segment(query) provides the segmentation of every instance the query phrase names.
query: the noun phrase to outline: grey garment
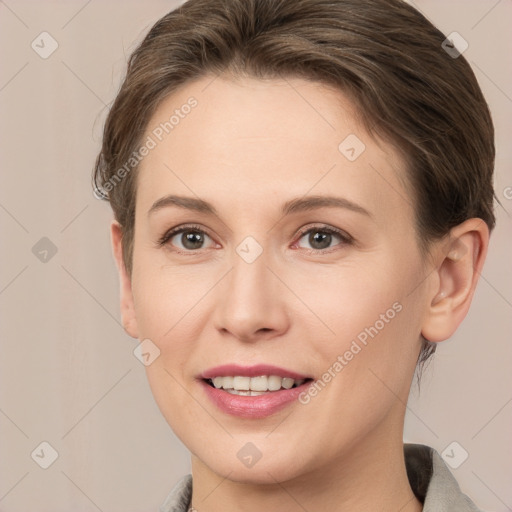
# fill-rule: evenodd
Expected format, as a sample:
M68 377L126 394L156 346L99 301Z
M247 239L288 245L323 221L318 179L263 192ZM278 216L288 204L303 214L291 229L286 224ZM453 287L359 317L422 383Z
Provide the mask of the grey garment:
M172 490L164 502L159 508L159 512L187 512L189 508L192 494L192 477L189 473L179 481Z
M462 493L457 482L438 452L427 446L418 444L404 443L404 453L408 477L413 492L423 504L423 512L484 512L476 507L469 497ZM192 493L192 476L189 474L182 478L175 486L160 507L158 512L187 512L190 505Z

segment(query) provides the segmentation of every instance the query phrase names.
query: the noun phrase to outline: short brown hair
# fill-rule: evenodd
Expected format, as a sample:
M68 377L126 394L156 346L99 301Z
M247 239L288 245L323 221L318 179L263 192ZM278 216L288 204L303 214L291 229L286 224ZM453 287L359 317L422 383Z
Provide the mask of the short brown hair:
M493 207L494 131L489 110L473 72L463 56L446 52L442 45L446 37L419 12L401 0L190 0L158 20L130 57L126 77L106 119L101 150L94 167L95 191L108 200L123 231L123 261L131 273L135 214L136 172L123 172L123 180L112 181L140 144L150 118L161 101L186 83L210 74L229 73L234 76L250 76L258 78L299 77L333 86L350 96L367 130L395 145L404 157L414 198L418 238L421 248L427 247L428 242L446 235L451 228L470 218L481 218L493 229L495 222ZM424 339L418 362L423 364L435 350L436 345Z

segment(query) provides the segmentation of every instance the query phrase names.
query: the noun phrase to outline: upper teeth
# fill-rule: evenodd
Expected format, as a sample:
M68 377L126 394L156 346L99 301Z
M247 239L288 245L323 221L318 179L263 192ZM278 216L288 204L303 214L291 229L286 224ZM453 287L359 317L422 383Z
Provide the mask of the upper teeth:
M306 380L304 379L296 380L292 378L273 376L259 376L255 377L237 376L219 376L212 379L213 385L217 388L222 388L226 390L232 389L239 391L246 391L250 390L255 391L276 391L282 388L287 389L291 389L294 385L299 386Z

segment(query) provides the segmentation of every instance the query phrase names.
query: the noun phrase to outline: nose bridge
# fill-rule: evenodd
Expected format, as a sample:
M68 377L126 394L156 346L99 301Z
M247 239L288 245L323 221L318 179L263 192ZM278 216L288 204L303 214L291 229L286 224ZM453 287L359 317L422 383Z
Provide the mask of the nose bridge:
M257 299L258 294L263 295L268 291L270 273L267 266L271 265L271 257L268 245L269 240L261 233L254 236L250 235L246 235L237 245L233 247L233 253L230 255L232 268L228 281L232 292L242 298L247 294Z
M277 288L280 284L269 268L271 264L270 252L265 250L253 237L246 237L235 249L232 255L232 268L219 292L221 296L218 297L217 304L216 320L217 328L228 331L240 339L251 340L258 332L279 331L285 328L286 320L285 308L282 299L283 295Z
M268 251L263 250L261 245L256 246L254 240L244 240L236 249L232 258L232 270L228 279L228 298L232 297L236 305L242 310L244 305L252 307L254 311L261 308L269 298L270 292L273 287L273 283L271 283L272 274L268 269L269 263L269 258Z

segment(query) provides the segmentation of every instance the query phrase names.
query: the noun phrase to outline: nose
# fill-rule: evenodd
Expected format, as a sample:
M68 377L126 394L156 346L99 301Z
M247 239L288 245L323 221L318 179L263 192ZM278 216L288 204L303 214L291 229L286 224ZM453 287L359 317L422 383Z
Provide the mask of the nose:
M234 252L232 268L216 289L214 321L215 328L225 336L230 335L243 342L253 342L264 339L270 339L284 334L289 327L289 320L285 303L287 295L285 288L277 276L278 272L269 266L270 262L265 251L256 260L249 263Z

